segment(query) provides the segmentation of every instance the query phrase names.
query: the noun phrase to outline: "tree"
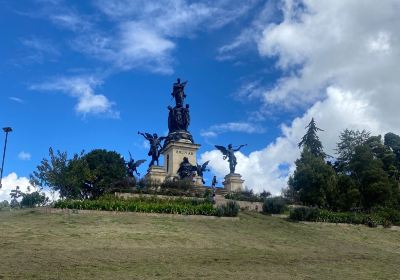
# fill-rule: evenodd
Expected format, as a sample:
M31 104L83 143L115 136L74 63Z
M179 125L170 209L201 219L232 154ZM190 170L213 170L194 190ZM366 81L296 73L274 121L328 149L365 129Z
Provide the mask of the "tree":
M12 199L10 205L11 208L18 208L20 207L20 203L18 201L18 197L19 199L22 195L22 191L21 193L20 188L19 186L16 186L16 188L10 192L10 196Z
M45 194L38 192L40 191L34 191L36 192L28 193L22 193L22 197L21 204L20 202L21 207L26 207L31 208L41 206L43 206L48 203L49 199L45 195Z
M55 154L51 147L49 153L50 159L43 159L40 164L30 177L30 182L35 186L42 187L47 186L51 189L59 192L62 198L80 199L85 198L93 198L113 190L114 184L124 179L126 175L125 163L122 157L117 153L104 150L94 150L87 154L75 154L72 159L68 159L67 153L58 151Z
M309 152L315 156L324 158L327 156L326 155L323 151L323 147L321 142L317 134L318 131L323 131L323 130L317 127L314 118L312 118L312 119L308 125L306 126L307 130L306 134L302 137L302 139L299 144L298 143L299 148L303 147L303 149L307 149Z
M350 162L350 166L351 176L354 178L358 185L361 198L361 203L363 207L369 209L375 206L383 206L390 207L398 203L392 200L397 196L398 191L396 191L397 187L394 180L390 178L388 174L384 169L384 165L381 159L376 156L377 149L380 150L376 142L377 138L375 137L366 142L364 145L356 147L354 155Z
M342 210L347 211L353 208L357 208L361 206L361 195L359 189L359 187L356 182L352 177L345 174L338 174L337 193L337 197L335 207L338 210Z
M340 134L339 139L340 140L337 144L336 153L339 155L335 164L336 170L339 172L348 172L349 166L350 161L354 154L356 147L361 145L365 143L369 137L370 133L364 130L361 131L355 130L346 129Z
M400 168L400 136L393 133L386 133L384 137L384 145L390 149L395 154L396 158L396 167L399 172Z
M88 169L90 173L90 178L85 183L85 191L90 194L91 197L97 197L105 193L113 191L116 184L125 179L126 173L125 161L121 155L113 151L109 151L98 149L92 151L83 157L82 159L87 162Z
M293 176L289 180L288 184L290 189L285 192L290 193L299 199L302 203L306 205L330 208L334 207L335 203L337 183L336 175L332 167L325 162L321 156L316 156L308 149L304 149L301 155L300 159L296 160L296 169Z

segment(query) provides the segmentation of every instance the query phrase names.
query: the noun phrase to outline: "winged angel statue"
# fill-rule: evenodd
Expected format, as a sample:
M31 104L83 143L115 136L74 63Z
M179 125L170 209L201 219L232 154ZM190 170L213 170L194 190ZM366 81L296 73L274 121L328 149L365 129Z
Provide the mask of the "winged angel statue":
M161 142L167 138L165 137L158 137L158 136L155 132L152 136L150 133L143 133L138 131L138 134L142 135L148 142L149 140L150 148L148 154L148 155L152 157L152 159L149 165L149 167L153 165L154 165L155 161L159 166L159 162L160 152L162 148Z
M225 160L228 159L229 163L230 171L231 174L235 173L235 169L237 164L237 159L234 153L238 151L243 147L247 145L248 144L241 145L236 148L233 148L232 144L229 144L227 148L226 148L223 146L215 145L216 148L222 152L224 161Z
M145 159L135 161L132 157L131 153L129 151L130 159L128 162L125 162L127 166L127 168L128 176L133 177L135 172L140 178L140 173L138 173L137 169L140 165L146 161L147 160L143 160Z
M210 161L206 161L206 162L201 165L202 164L196 164L195 169L195 171L198 173L196 174L202 178L202 183L205 184L205 182L203 178L203 173L207 171L209 171L209 168L208 170L207 166L209 162Z

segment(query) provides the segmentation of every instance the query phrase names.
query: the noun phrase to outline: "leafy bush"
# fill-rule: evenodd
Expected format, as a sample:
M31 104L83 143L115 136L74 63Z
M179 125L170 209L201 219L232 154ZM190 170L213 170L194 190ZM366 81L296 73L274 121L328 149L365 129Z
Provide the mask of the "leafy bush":
M315 221L315 220L319 213L318 208L304 207L298 207L291 210L289 216L290 219L296 221Z
M22 195L22 199L20 203L21 207L28 207L30 208L40 206L44 206L48 201L48 199L44 194L37 191L30 193L23 193Z
M189 179L185 179L181 180L178 180L174 181L168 180L164 181L161 185L161 189L176 189L186 191L190 189L190 188L193 184L191 180Z
M263 206L263 212L269 214L282 214L287 208L286 200L284 198L280 197L274 197L272 198L268 198L264 201Z
M226 199L228 199L240 201L259 202L263 202L265 198L257 194L254 194L251 190L249 191L235 192L229 193L226 195L225 196Z
M322 209L306 207L297 207L299 208L291 209L289 217L290 219L296 221L305 221L318 222L337 223L360 224L368 225L370 227L375 227L381 225L385 227L389 227L393 224L398 224L398 220L397 220L400 216L400 212L396 210L390 209L385 209L384 213L383 210L375 212L368 213L358 212L334 212Z
M220 216L234 217L238 216L238 214L240 209L239 204L233 201L229 201L227 204L218 206L216 209L216 215L222 217Z
M0 210L10 208L10 205L8 201L7 200L3 200L5 201L0 202Z
M138 212L161 213L192 215L217 215L217 211L210 202L204 200L190 199L162 199L154 197L144 197L123 199L121 198L116 198L112 196L104 196L96 200L62 200L55 203L55 208L63 208L85 210L123 211ZM227 206L224 210L223 216L229 216L237 214L239 208L232 208L232 206Z

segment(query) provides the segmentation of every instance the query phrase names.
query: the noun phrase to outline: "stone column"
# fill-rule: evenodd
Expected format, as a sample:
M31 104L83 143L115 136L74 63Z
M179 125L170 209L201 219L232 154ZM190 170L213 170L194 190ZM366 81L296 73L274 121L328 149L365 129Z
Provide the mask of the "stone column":
M239 174L235 173L231 173L225 176L223 184L225 189L229 192L239 192L244 190L243 184L244 182L245 181L240 178L243 177Z
M158 166L154 165L150 167L149 168L145 177L145 179L155 183L156 182L162 183L165 181L167 174L163 166Z

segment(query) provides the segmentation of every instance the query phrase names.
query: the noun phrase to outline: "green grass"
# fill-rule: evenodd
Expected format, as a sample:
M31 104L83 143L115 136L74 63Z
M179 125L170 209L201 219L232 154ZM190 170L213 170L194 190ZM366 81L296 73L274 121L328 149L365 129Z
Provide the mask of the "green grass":
M348 225L291 223L281 218L252 213L241 213L239 219L225 219L204 217L172 216L150 216L132 213L56 214L39 213L38 211L22 210L20 211L0 211L0 279L217 279L398 279L400 272L400 231L394 229L372 228Z

